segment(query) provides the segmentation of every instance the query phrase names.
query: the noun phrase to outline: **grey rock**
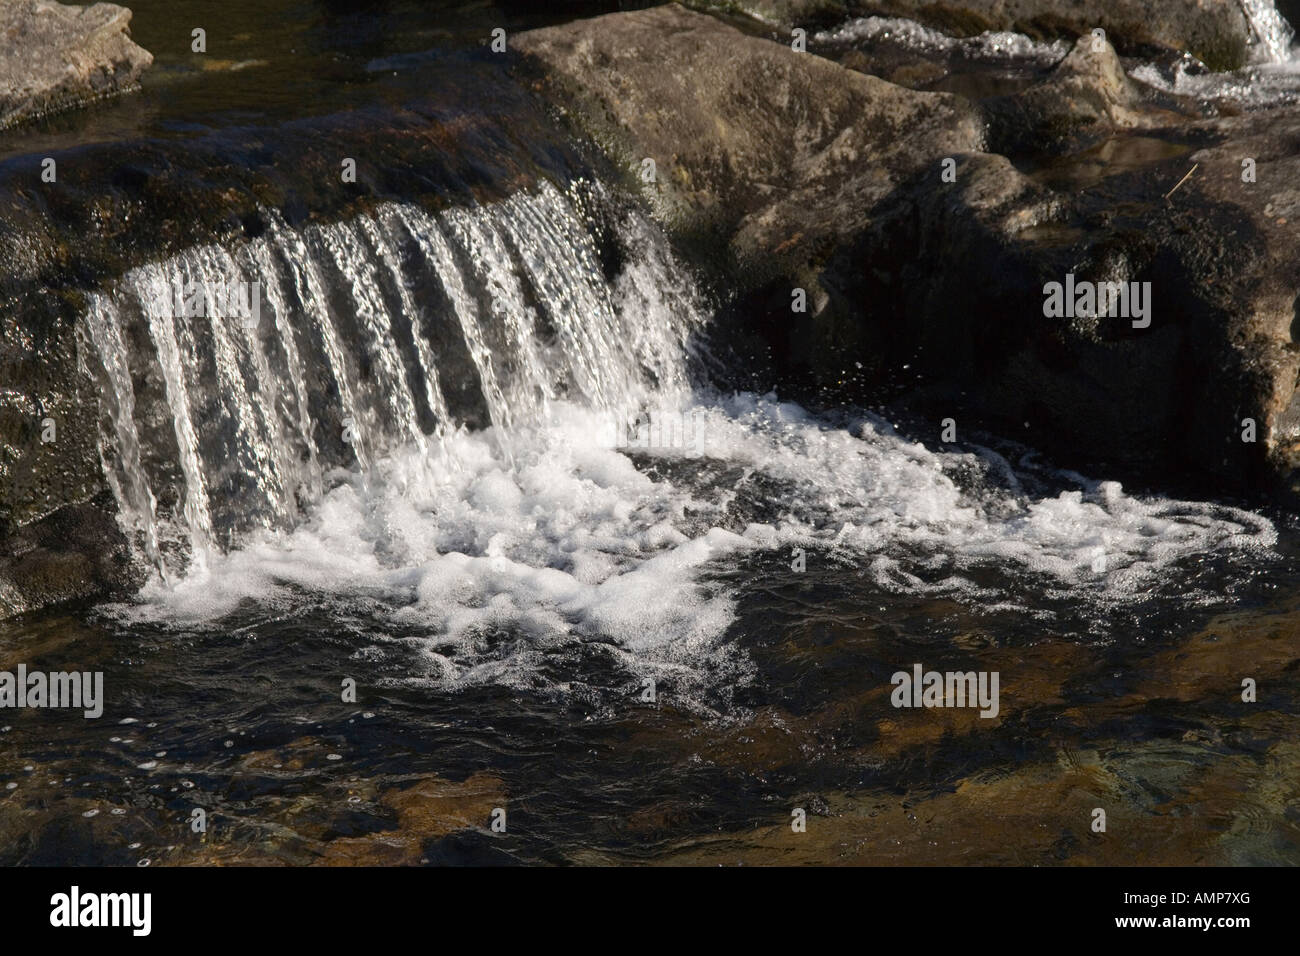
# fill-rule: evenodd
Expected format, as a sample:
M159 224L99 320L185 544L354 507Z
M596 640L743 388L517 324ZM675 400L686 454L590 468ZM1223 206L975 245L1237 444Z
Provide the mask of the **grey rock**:
M131 40L128 32L131 10L114 4L98 3L88 6L70 6L44 0L8 0L0 6L0 128L54 111L133 89L141 73L152 63L152 55Z
M993 151L1015 154L1052 152L1078 146L1084 140L1159 123L1160 117L1143 108L1141 95L1124 70L1112 46L1104 40L1084 36L1046 80L1016 94L993 98L982 103L990 126L989 145Z
M961 97L912 91L764 39L749 36L713 18L671 4L648 10L615 14L520 34L514 45L542 67L546 84L571 108L579 124L641 181L651 159L655 180L647 192L665 219L680 231L727 235L734 256L741 265L808 260L831 238L859 231L871 218L871 209L903 181L936 157L979 148L985 135L978 111Z

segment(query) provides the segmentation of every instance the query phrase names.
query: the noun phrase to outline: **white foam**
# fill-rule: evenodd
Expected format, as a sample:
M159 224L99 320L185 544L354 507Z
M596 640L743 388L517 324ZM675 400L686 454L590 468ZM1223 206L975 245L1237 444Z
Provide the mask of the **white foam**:
M1300 61L1291 60L1275 64L1254 65L1229 73L1206 72L1191 56L1186 56L1166 72L1151 64L1142 64L1129 71L1133 79L1163 91L1193 98L1209 104L1230 105L1240 108L1251 109L1291 104L1300 101Z
M820 32L814 36L815 42L832 45L871 42L890 42L929 55L958 55L975 60L1016 61L1047 65L1059 62L1069 54L1072 44L1063 40L1048 42L1036 41L1025 35L1009 31L990 31L968 38L953 37L908 19L874 16L855 19L835 29Z
M1252 47L1255 58L1265 63L1283 63L1290 59L1294 30L1277 9L1274 0L1241 0L1241 4L1251 28L1253 37Z
M799 545L862 566L876 586L903 593L938 593L1036 614L1035 596L1054 591L1101 605L1139 601L1171 576L1174 562L1229 548L1268 548L1277 538L1271 523L1256 514L1220 506L1130 496L1110 481L1036 500L986 488L976 497L962 491L949 474L979 464L973 455L935 452L898 437L881 421L845 428L826 425L797 406L743 394L691 408L705 428L705 459L672 449L641 451L668 476L650 477L623 450L609 447L603 413L557 402L551 421L513 435L507 457L501 432L458 432L448 436L446 457L411 449L383 460L369 476L354 475L327 494L307 523L288 533L266 533L172 586L155 581L123 615L190 626L217 621L248 599L272 613L304 600L364 604L367 614L401 632L423 662L412 678L445 689L488 683L544 687L545 658L597 640L629 675L665 679L689 697L709 683L742 684L751 669L727 635L739 596L709 577L742 554L768 553L773 563L789 564L788 549ZM971 572L993 567L1032 579L1025 592L975 584ZM782 490L757 494L765 513L728 512L739 492L760 481ZM743 478L714 482L718 461L740 469Z

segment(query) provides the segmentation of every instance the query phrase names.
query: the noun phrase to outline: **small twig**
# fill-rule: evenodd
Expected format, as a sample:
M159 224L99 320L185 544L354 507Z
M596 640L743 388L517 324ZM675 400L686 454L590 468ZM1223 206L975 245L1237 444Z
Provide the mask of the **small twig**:
M1199 167L1199 162L1192 167L1192 169L1163 197L1167 200L1192 176Z

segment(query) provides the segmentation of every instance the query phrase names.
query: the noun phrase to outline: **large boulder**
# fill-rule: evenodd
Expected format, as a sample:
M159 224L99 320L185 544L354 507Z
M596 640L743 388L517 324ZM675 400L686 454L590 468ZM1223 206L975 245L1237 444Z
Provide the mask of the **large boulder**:
M130 9L108 3L97 3L90 6L71 6L44 0L6 0L0 7L0 128L47 113L134 88L141 73L152 63L152 55L129 39Z
M1183 151L1100 177L1084 164L1074 188L1056 190L1025 174L1002 157L980 153L961 158L956 182L944 190L919 190L899 200L907 212L889 233L870 237L852 250L878 265L849 288L889 307L874 318L895 332L885 351L888 363L910 361L922 379L911 400L934 416L987 420L1070 463L1104 466L1166 487L1198 484L1219 492L1297 491L1294 456L1300 429L1296 389L1300 358L1293 336L1300 272L1294 211L1300 114L1291 112L1199 124L1181 131ZM1141 283L1149 315L1109 314L1085 306L1048 315L1051 284ZM1245 158L1255 159L1258 182L1242 182ZM852 276L848 262L838 272Z
M739 269L760 275L798 268L823 258L828 245L870 223L873 209L933 158L980 148L984 133L979 111L961 97L912 91L739 31L713 18L669 4L655 9L615 14L520 34L513 44L542 69L541 84L570 108L579 124L643 185L664 219L680 233L699 237L701 247L721 242Z
M1046 80L1016 94L992 98L983 105L990 122L990 146L994 151L1015 154L1042 152L1077 144L1081 137L1092 137L1135 128L1145 123L1139 93L1125 72L1113 48L1105 40L1082 39Z
M689 5L704 9L736 10L778 27L825 26L855 16L878 15L906 17L959 36L970 36L986 31L1011 30L1037 38L1074 38L1100 27L1125 54L1145 47L1155 46L1189 52L1214 69L1233 69L1245 64L1254 36L1239 0L685 0Z

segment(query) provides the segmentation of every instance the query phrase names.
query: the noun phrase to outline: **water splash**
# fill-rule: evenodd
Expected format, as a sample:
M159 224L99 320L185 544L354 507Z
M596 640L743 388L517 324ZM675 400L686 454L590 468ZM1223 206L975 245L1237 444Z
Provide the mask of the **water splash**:
M563 398L605 408L635 408L659 387L687 382L687 339L701 312L672 278L663 243L634 212L624 215L625 269L615 280L605 277L591 229L559 189L547 184L494 205L450 209L434 216L414 206L390 204L355 220L294 230L268 210L264 234L235 248L199 247L128 272L114 288L89 297L83 359L99 378L106 395L100 447L125 526L145 539L144 556L164 574L206 565L210 556L252 530L289 530L346 468L368 473L383 456L400 447L427 456L482 405L505 446L513 428L546 419L551 401ZM176 314L176 284L188 289L258 284L260 322L240 316ZM164 408L142 407L131 377L157 368ZM667 291L659 302L635 291L643 286ZM148 354L132 354L127 341L149 342ZM170 437L149 423L169 422ZM175 495L157 495L177 482ZM661 313L647 322L647 306Z
M1209 602L1215 591L1188 567L1271 548L1277 533L1266 517L1213 504L1133 497L1113 483L1059 475L1049 483L992 452L933 452L872 417L832 422L768 395L718 396L697 381L693 338L706 320L701 297L656 227L635 211L618 216L618 269L603 267L595 229L557 189L547 186L496 204L430 214L412 205L384 205L372 216L294 231L270 213L264 235L230 252L205 247L135 271L91 303L86 341L105 390L102 444L126 522L190 546L188 568L171 563L123 613L129 618L221 628L232 613L292 614L297 602L368 621L366 654L393 640L418 657L405 679L449 689L488 683L555 690L592 653L634 678L670 681L682 699L703 707L753 672L742 649L728 637L740 598L715 575L749 560L784 569L794 548L859 571L864 588L962 601L991 611L1050 619L1065 605L1095 622L1155 599ZM173 271L213 281L257 278L265 292L264 319L255 330L168 314L165 281ZM171 474L181 476L175 505L149 504Z
M880 42L899 46L930 56L940 56L1001 63L1009 61L1043 66L1058 63L1069 54L1073 44L1067 41L1037 41L1023 34L1007 31L988 31L973 37L958 38L905 18L871 16L852 20L834 29L822 31L814 36L814 42L833 46Z
M1241 5L1255 39L1255 59L1265 63L1281 64L1290 61L1294 31L1291 26L1277 9L1274 0L1241 0Z

